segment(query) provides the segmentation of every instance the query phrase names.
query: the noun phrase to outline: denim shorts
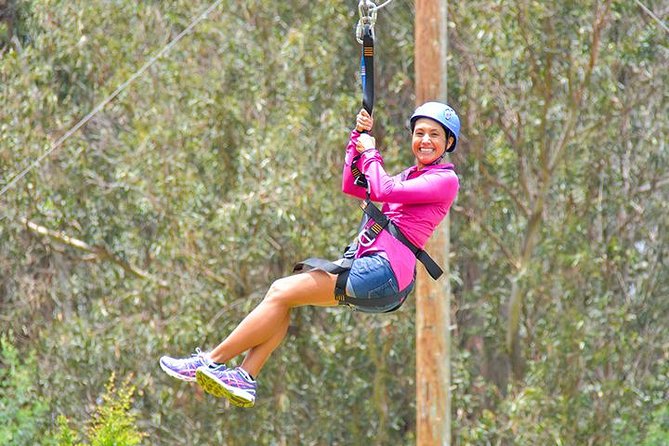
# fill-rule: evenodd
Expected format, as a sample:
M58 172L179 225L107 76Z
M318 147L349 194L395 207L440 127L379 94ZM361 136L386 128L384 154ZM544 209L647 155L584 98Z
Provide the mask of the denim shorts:
M397 299L390 303L380 307L375 307L355 305L353 307L358 311L370 313L379 313L395 311L402 305L414 287L414 281L405 289L400 292L397 280L389 262L384 256L376 254L355 259L353 263L346 285L346 294L351 297L361 299L370 298L382 298L394 295Z

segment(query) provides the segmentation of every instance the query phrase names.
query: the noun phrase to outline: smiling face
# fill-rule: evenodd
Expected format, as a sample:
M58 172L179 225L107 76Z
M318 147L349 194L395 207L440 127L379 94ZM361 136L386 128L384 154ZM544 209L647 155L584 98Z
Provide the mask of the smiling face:
M449 137L447 143L445 129L437 122L428 118L421 118L416 121L413 132L412 143L412 150L416 158L416 165L420 169L432 163L443 155L446 150L454 141L454 137Z

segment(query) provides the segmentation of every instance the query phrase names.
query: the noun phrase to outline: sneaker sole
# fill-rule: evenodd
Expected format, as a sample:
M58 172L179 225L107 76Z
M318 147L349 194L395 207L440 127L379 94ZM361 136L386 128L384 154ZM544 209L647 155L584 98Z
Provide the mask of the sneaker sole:
M246 408L253 407L255 402L255 397L247 392L239 389L230 387L221 382L204 368L196 370L196 381L204 391L216 397L228 399L234 406Z
M164 365L162 361L159 361L161 369L169 376L182 381L188 382L192 382L196 381L196 377L187 377L176 372Z

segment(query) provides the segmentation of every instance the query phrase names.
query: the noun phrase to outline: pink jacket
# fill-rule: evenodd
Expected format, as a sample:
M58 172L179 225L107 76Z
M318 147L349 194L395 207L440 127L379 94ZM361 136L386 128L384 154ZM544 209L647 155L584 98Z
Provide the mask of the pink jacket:
M459 187L459 180L452 168L453 164L440 164L427 166L420 170L413 166L392 177L385 172L382 157L377 149L364 151L357 163L359 170L366 176L371 190L370 197L372 201L383 203L381 210L402 232L411 242L422 249L434 230L447 214L457 194ZM413 281L416 259L408 248L384 230L379 234L371 245L366 247L359 245L355 257L377 252L384 254L390 263L397 279L401 292ZM353 158L358 155L355 145L360 133L355 130L351 134L346 150L345 161L343 171L342 192L363 199L367 198L365 188L355 185L350 169Z

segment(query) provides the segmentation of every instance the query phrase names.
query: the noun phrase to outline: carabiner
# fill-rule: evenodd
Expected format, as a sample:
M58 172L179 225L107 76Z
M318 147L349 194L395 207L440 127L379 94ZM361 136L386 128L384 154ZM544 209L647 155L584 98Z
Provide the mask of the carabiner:
M374 27L377 17L377 12L378 8L376 7L375 3L370 0L360 0L358 8L360 17L356 27L356 38L359 44L363 44L363 31L364 25L369 25L371 31L373 36Z
M376 5L370 0L360 0L358 6L360 18L361 20L365 20L367 18L372 19L374 22L376 19Z

